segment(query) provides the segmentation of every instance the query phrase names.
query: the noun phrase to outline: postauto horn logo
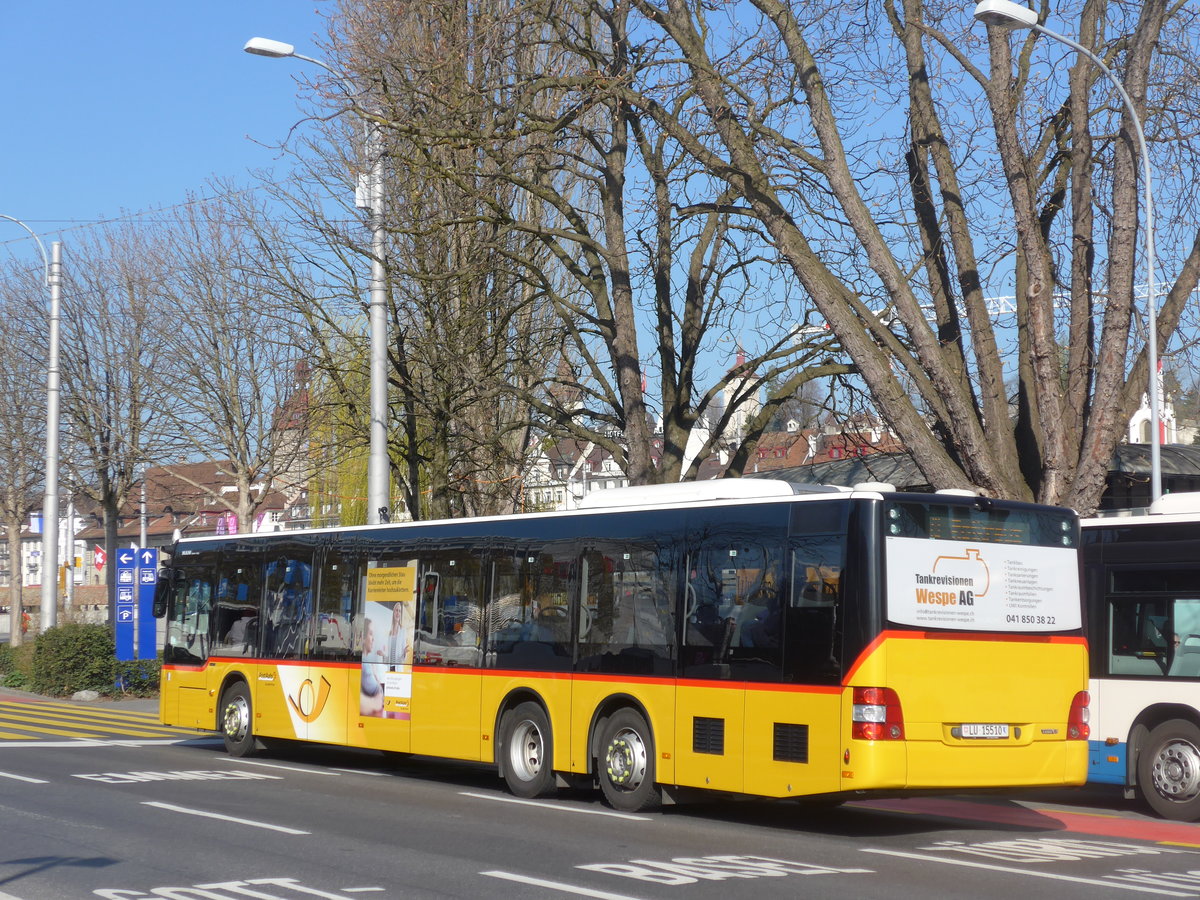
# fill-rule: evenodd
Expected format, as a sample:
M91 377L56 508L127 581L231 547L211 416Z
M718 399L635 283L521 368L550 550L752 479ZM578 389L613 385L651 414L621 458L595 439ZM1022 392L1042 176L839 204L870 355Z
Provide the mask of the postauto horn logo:
M314 685L313 680L308 678L301 682L294 694L288 694L287 700L294 714L306 723L311 723L319 718L327 703L330 696L332 687L330 683L325 677L321 675L319 685Z

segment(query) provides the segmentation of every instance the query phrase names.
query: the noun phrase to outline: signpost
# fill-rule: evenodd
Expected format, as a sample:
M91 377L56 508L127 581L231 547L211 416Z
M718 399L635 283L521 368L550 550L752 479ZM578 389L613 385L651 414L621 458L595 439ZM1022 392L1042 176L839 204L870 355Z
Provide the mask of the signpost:
M152 614L153 597L157 578L157 563L158 551L154 549L120 549L116 553L117 602L115 620L116 658L123 661L154 657L157 653L155 621Z

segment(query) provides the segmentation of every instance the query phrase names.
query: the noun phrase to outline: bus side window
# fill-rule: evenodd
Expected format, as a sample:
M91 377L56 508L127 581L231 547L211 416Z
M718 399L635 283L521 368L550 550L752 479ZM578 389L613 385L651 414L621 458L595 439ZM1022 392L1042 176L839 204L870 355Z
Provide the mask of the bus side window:
M677 572L672 562L672 548L649 548L614 543L586 551L581 563L581 580L586 599L580 614L580 670L634 674L669 674L674 670L675 640L675 596Z
M356 562L352 555L331 550L326 553L321 569L316 604L316 627L313 637L313 656L324 659L351 660L352 625L351 616L355 601L356 577Z
M1109 675L1140 675L1161 677L1168 667L1168 648L1171 644L1171 634L1164 602L1121 598L1110 600L1110 625L1111 645L1109 649Z
M1172 655L1170 665L1167 673L1169 677L1188 678L1200 678L1200 600L1191 598L1178 598L1173 601L1171 614L1172 632Z
M265 656L285 659L301 658L308 650L312 615L311 586L312 569L311 560L284 557L271 560L266 567L265 586L266 592L265 601L266 621L263 636L263 651Z
M569 601L574 559L568 552L547 547L529 550L495 554L492 558L492 597L488 606L489 656L491 664L502 668L508 665L540 670L568 671L572 664L572 642L569 628L572 612Z
M786 617L787 633L784 666L786 680L798 682L825 682L838 679L841 667L841 619L843 578L844 537L832 535L816 535L792 540L792 593Z
M480 602L483 589L482 568L479 556L463 549L423 555L420 581L418 619L414 650L416 660L425 665L460 666L476 666L481 663L480 632L482 613Z

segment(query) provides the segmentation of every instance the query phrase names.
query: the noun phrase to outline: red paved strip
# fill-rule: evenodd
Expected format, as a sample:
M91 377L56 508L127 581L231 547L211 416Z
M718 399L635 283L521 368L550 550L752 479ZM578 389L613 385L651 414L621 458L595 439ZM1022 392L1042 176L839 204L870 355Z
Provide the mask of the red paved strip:
M1033 809L1015 805L1011 806L949 799L921 798L871 801L856 801L848 805L879 810L1017 826L1038 830L1053 830L1166 843L1200 846L1200 828L1198 824L1126 818L1119 815L1077 813L1041 808Z

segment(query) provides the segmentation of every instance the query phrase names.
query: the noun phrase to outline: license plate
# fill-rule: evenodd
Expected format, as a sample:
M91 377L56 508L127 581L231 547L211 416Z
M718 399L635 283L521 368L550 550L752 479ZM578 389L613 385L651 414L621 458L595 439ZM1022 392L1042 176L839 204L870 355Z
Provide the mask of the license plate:
M1005 724L983 723L964 723L961 727L961 734L963 738L978 739L1007 739L1009 735L1009 726Z

